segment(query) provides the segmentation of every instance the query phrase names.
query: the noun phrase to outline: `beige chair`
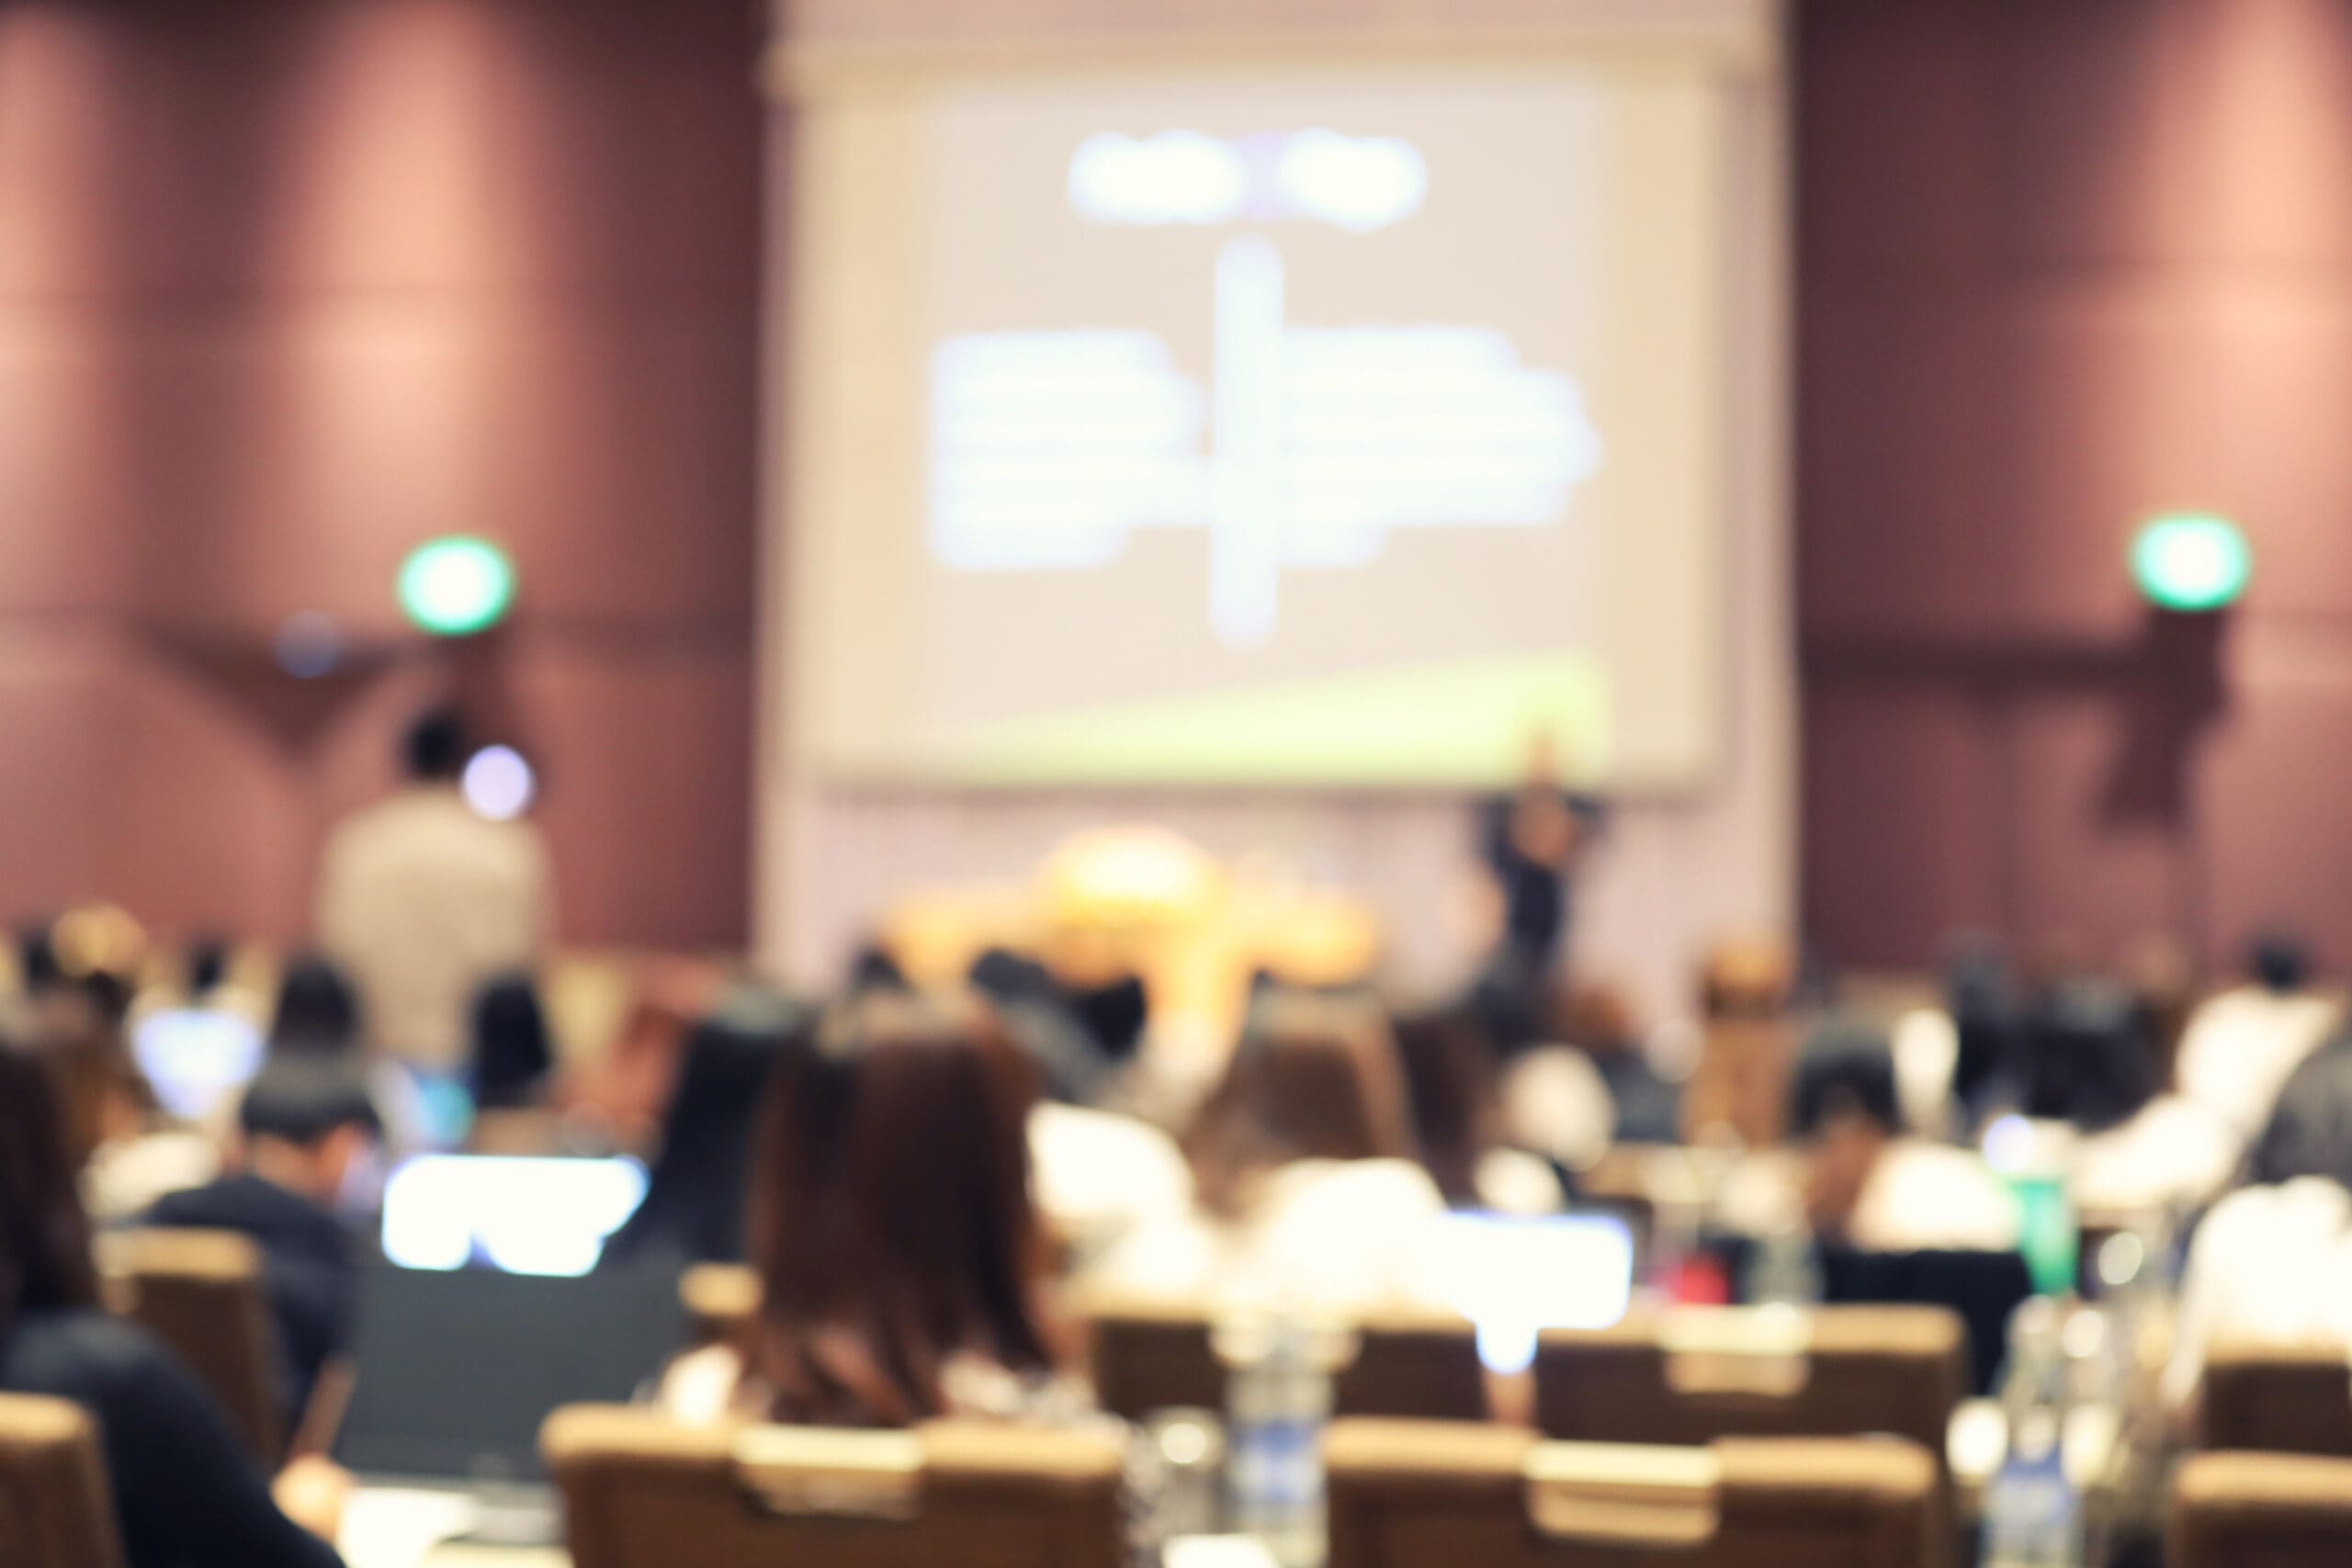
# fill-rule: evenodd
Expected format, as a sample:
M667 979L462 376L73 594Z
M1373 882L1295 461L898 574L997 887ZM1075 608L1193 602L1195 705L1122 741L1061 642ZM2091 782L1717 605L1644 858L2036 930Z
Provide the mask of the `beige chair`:
M2170 1568L2334 1568L2352 1561L2352 1461L2274 1453L2209 1452L2189 1457L2177 1472L2166 1561Z
M115 1523L111 1494L93 1422L79 1406L61 1400L0 1394L0 1559L11 1568L120 1568L123 1560Z
M2200 1423L2202 1446L2211 1450L2256 1450L2352 1458L2352 1366L2343 1350L2223 1343L2211 1348L2205 1361Z
M264 1285L260 1249L247 1237L232 1232L151 1229L107 1236L100 1251L110 1301L176 1356L214 1399L235 1437L266 1472L275 1470L285 1452L276 1328Z
M1334 1409L1339 1415L1476 1421L1488 1416L1486 1381L1471 1324L1456 1315L1385 1313L1354 1325L1355 1354L1334 1374ZM1221 1409L1225 1404L1226 1371L1212 1347L1212 1314L1200 1304L1169 1304L1095 1297L1080 1308L1089 1328L1091 1373L1101 1407L1132 1421L1157 1411L1178 1407Z
M679 1426L648 1411L578 1405L551 1416L541 1442L566 1504L571 1551L575 1568L737 1568L749 1563L820 1563L834 1568L1125 1568L1121 1451L1107 1438L1060 1431L944 1422L905 1432L864 1432L756 1426Z
M1912 1568L1938 1559L1937 1469L1926 1452L1901 1439L1727 1439L1696 1449L1547 1442L1526 1431L1494 1426L1359 1421L1335 1423L1327 1436L1329 1568L1392 1568L1400 1564L1465 1562L1486 1568L1789 1568L1834 1563L1843 1568Z
M1956 1314L1921 1305L1816 1308L1795 1319L1750 1309L1710 1309L1634 1317L1609 1330L1545 1332L1535 1360L1537 1425L1548 1437L1573 1440L1694 1445L1717 1437L1837 1437L1883 1433L1910 1439L1940 1460L1952 1415L1967 1390L1966 1334Z
M763 1291L756 1272L745 1265L707 1263L691 1266L680 1277L679 1292L693 1340L698 1344L734 1341L746 1331L761 1305Z

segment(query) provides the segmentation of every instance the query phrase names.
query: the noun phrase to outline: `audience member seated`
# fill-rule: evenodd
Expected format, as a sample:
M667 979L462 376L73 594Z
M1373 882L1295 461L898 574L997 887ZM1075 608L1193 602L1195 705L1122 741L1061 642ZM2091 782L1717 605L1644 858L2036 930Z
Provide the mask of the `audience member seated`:
M2217 1113L2240 1139L2251 1141L2263 1127L2291 1073L2329 1038L2340 1021L2340 1008L2309 988L2309 957L2300 943L2288 936L2272 935L2257 940L2247 955L2245 982L2206 1001L2192 1016L2179 1045L2177 1074L2180 1094Z
M2177 1318L2175 1358L2166 1371L2165 1391L2176 1406L2187 1406L2198 1392L2207 1346L2227 1339L2294 1347L2352 1347L2352 1037L2328 1043L2293 1070L2249 1158L2249 1186L2220 1201L2198 1228L2189 1251Z
M219 1153L211 1138L165 1118L120 1032L121 1012L107 1009L85 1020L83 1027L38 1041L64 1097L68 1145L78 1170L84 1204L100 1223L112 1224L132 1218L164 1194L206 1182L219 1172Z
M822 1021L814 1049L784 1055L760 1113L749 1206L752 1260L762 1282L762 1303L743 1343L693 1353L666 1378L662 1401L672 1413L694 1420L738 1413L792 1424L895 1427L945 1416L1051 1419L1085 1411L1088 1403L1057 1374L1038 1296L1043 1249L1030 1191L1023 1120L1035 1092L1030 1066L983 1011L956 1011L910 995L869 995L849 1000Z
M1614 1135L1616 1108L1604 1079L1588 1054L1567 1045L1545 1045L1521 1054L1505 1069L1500 1092L1504 1128L1511 1144L1534 1151L1564 1170L1579 1174L1588 1170L1609 1151Z
M1623 989L1604 984L1577 987L1557 1000L1559 1037L1589 1055L1610 1094L1613 1111L1612 1136L1617 1143L1663 1145L1678 1143L1681 1118L1681 1088L1660 1076L1652 1066L1632 1003Z
M328 1061L294 1057L272 1062L244 1092L229 1174L206 1186L165 1196L148 1213L145 1223L158 1226L232 1231L250 1236L260 1248L283 1367L285 1432L298 1430L322 1367L349 1348L357 1280L352 1238L337 1211L366 1210L382 1127L364 1081L351 1068Z
M1427 1278L1429 1224L1445 1211L1444 1198L1417 1159L1403 1076L1385 1018L1373 1003L1277 995L1260 1002L1221 1081L1199 1109L1184 1141L1195 1178L1200 1208L1179 1223L1142 1229L1112 1251L1089 1282L1131 1295L1202 1302L1235 1297L1340 1312L1445 1304L1443 1281Z
M2083 1133L2100 1133L2120 1126L2141 1111L2156 1093L2155 1062L2135 997L2128 987L2105 976L2085 971L2056 974L2041 987L2025 1019L2023 1048L2016 1063L2016 1108L2030 1119L2066 1122Z
M302 954L288 962L281 975L267 1040L269 1060L298 1058L340 1063L365 1075L371 1098L384 1122L384 1141L389 1150L400 1155L451 1143L450 1113L434 1108L424 1085L405 1066L369 1050L366 1017L356 987L336 963L317 954Z
M2017 979L2007 952L1991 938L1969 937L1958 942L1945 970L1947 1008L1953 1030L1954 1056L1950 1090L1960 1111L1959 1125L1964 1133L1984 1117L2012 1075L2021 1045L2023 1009Z
M470 1020L471 1058L468 1077L474 1105L480 1111L530 1110L543 1104L555 1060L537 986L531 976L519 974L499 977L485 986L473 1000Z
M1874 1251L1932 1249L2008 1250L2018 1243L2018 1208L2010 1193L1975 1152L1905 1135L1899 1113L1891 1050L1883 1036L1849 1022L1834 1022L1807 1045L1798 1063L1792 1101L1792 1132L1804 1155L1804 1208L1815 1235L1826 1243Z
M1714 1145L1728 1139L1753 1150L1777 1145L1785 1136L1789 1082L1800 1035L1790 1008L1796 972L1796 957L1784 941L1753 938L1723 943L1707 958L1700 986L1702 1034L1699 1062L1679 1101L1681 1140L1691 1145Z
M339 965L318 954L301 954L290 961L282 972L267 1035L272 1053L340 1056L363 1051L365 1041L362 1014L356 990Z
M601 1261L605 1268L741 1262L745 1256L745 1195L752 1161L753 1133L762 1102L781 1059L807 1050L813 1020L804 1006L778 994L749 985L731 987L688 1032L662 1121L645 1198L628 1222L607 1241Z
M1065 992L1042 964L1001 947L983 951L971 964L967 979L974 991L986 998L1015 1042L1037 1063L1046 1091L1055 1099L1079 1105L1095 1103L1113 1066Z
M346 1483L323 1461L300 1461L279 1475L276 1493L254 1472L222 1419L185 1371L141 1332L98 1309L87 1219L77 1196L61 1101L41 1060L11 1043L0 1042L0 1391L67 1398L89 1410L98 1425L129 1568L327 1568L339 1561L323 1538L334 1531Z
M1393 1027L1422 1163L1450 1206L1519 1213L1544 1213L1558 1211L1565 1200L1559 1179L1545 1159L1506 1145L1492 1051L1475 1010L1458 1005L1396 1015Z
M1194 1201L1193 1176L1178 1144L1166 1133L1136 1116L1041 1099L1028 1113L1027 1131L1035 1204L1052 1236L1071 1248L1073 1263L1080 1268L1131 1234L1181 1221L1192 1212Z

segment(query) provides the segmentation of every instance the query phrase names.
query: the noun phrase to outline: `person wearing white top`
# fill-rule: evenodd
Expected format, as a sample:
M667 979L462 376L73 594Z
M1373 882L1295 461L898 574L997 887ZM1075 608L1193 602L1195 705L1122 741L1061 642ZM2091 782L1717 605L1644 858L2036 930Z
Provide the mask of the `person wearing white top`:
M1203 1106L1185 1139L1201 1202L1193 1212L1138 1228L1109 1251L1081 1280L1082 1288L1191 1303L1238 1300L1351 1315L1389 1307L1445 1305L1445 1280L1430 1278L1431 1229L1447 1207L1435 1182L1415 1158L1403 1077L1388 1026L1376 1009L1322 998L1278 998L1261 1005L1223 1079Z
M1934 1249L2008 1250L2018 1245L2019 1223L2016 1201L1977 1152L1905 1136L1893 1057L1884 1038L1841 1025L1808 1045L1797 1066L1791 1128L1802 1149L1804 1213L1815 1232L1826 1240L1874 1252Z
M2208 999L2191 1017L2179 1045L2176 1076L2180 1094L2216 1114L2243 1139L2251 1140L2268 1118L2290 1075L2336 1030L2343 1018L2339 1005L2306 987L2307 962L2300 946L2275 936L2258 942L2249 958L2249 982Z
M2164 1390L2176 1408L2188 1405L2199 1391L2206 1352L2216 1342L2233 1341L2352 1349L2352 1041L2337 1041L2312 1056L2290 1077L2274 1112L2248 1158L2251 1185L2217 1203L2194 1234L2184 1276L2172 1359Z
M486 820L469 807L457 785L470 748L457 716L436 710L412 726L403 747L411 783L397 795L344 822L329 840L321 877L318 923L322 944L357 983L374 1047L416 1068L447 1073L462 1066L467 1049L469 1009L485 982L534 965L549 937L553 895L549 858L539 829L526 822Z

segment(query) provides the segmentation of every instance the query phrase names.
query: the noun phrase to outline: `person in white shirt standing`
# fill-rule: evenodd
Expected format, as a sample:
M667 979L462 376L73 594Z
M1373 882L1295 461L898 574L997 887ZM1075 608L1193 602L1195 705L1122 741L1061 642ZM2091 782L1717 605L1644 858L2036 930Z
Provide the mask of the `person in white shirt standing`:
M322 862L318 916L321 942L357 982L375 1048L417 1069L445 1075L464 1066L469 1005L485 982L535 966L551 932L553 891L549 856L539 829L525 821L491 821L470 808L458 785L471 749L464 724L455 711L435 708L412 724L401 750L408 783L396 795L346 819L333 832Z

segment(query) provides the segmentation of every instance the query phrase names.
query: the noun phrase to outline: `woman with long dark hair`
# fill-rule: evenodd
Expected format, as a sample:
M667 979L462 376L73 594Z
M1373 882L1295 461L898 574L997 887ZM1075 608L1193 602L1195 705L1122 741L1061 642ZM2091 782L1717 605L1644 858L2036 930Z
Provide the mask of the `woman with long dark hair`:
M1031 1195L1024 1121L1036 1091L1028 1063L986 1016L904 995L875 994L844 1004L820 1025L815 1048L783 1055L756 1126L748 1207L749 1251L763 1287L763 1304L742 1344L691 1358L673 1372L664 1400L682 1414L709 1413L715 1404L784 1422L894 1427L948 1414L1026 1416L1076 1403L1057 1382L1036 1292L1044 1256Z
M0 1039L0 1391L66 1398L89 1409L100 1429L122 1540L131 1568L326 1568L339 1562L333 1549L284 1514L204 1393L173 1359L136 1329L99 1310L89 1239L58 1089L43 1060L12 1043ZM309 1520L329 1530L341 1496L337 1472L312 1461L280 1477L280 1495Z

